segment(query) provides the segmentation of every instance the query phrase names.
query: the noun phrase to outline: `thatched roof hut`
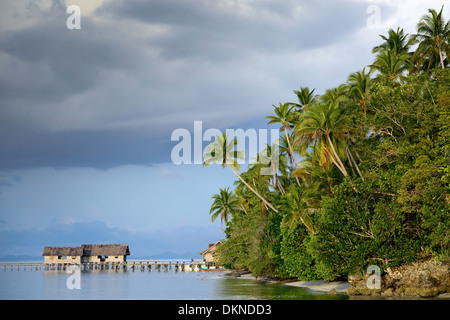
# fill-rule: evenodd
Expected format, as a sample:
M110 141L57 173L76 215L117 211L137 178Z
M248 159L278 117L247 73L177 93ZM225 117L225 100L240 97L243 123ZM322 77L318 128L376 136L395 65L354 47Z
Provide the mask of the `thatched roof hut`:
M73 263L102 262L122 262L126 261L126 256L130 256L130 252L128 244L84 244L79 247L44 247L43 255L45 258L45 263L65 263L58 260L69 261Z
M209 244L208 249L204 250L199 254L203 256L203 261L208 263L212 263L215 262L215 253L218 246L222 245L222 242L220 241L217 242L212 244Z
M116 256L120 255L123 256L130 255L129 247L128 244L98 244L100 245L92 244L84 244L81 246L83 249L83 255L88 256Z

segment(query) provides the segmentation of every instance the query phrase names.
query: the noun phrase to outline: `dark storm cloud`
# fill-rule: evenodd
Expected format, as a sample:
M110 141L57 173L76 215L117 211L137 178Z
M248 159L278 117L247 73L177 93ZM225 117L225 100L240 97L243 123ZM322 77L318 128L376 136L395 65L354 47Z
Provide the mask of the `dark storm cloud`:
M150 164L168 160L171 146L169 142L171 131L181 126L191 126L194 120L215 120L212 126L231 125L260 117L267 111L287 92L291 93L300 83L302 75L291 66L300 62L286 59L286 55L337 43L350 36L354 30L365 25L367 4L351 1L264 1L256 2L222 1L130 0L126 1L108 1L92 15L82 16L82 30L66 29L67 9L57 1L43 11L37 10L32 2L24 9L36 20L33 24L10 29L0 34L0 169L8 169L38 166L90 166L102 168L125 164ZM305 66L316 69L322 67L323 61L316 60L317 66ZM330 51L329 56L338 54Z
M20 30L6 32L0 39L0 51L8 56L4 58L9 62L0 78L0 97L1 101L18 99L29 102L52 102L84 90L94 85L104 70L113 69L132 69L131 60L128 48L130 44L121 39L114 38L103 29L104 27L97 28L92 21L87 18L83 20L83 27L90 30L89 34L78 32L71 32L65 28L65 19L59 19L58 17L66 18L63 12L58 12L54 18L52 14L45 20L32 27Z

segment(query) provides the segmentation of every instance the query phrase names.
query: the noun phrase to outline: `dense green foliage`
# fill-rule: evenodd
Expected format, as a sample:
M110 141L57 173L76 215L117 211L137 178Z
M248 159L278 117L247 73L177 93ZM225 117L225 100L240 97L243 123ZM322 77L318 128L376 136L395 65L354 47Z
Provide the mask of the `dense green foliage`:
M304 280L321 279L330 280L344 278L350 274L364 272L369 265L375 264L383 268L430 257L437 259L449 259L450 253L450 71L448 65L450 54L450 27L439 12L431 10L419 22L417 35L407 36L400 28L381 38L385 41L374 48L375 60L368 68L349 76L347 82L320 95L306 87L294 91L299 103L282 103L274 107L274 114L267 117L270 125L280 125L282 136L279 144L280 160L274 176L261 175L261 168L275 165L252 164L245 173L238 174L230 160L224 157L223 162L235 172L238 178L234 191L220 192L210 212L216 217L222 214L226 239L219 249L219 262L228 268L246 268L258 276L296 277ZM440 37L433 48L431 37L437 32ZM434 24L439 29L434 33L429 30ZM219 202L221 198L232 199L232 204L227 201ZM416 44L417 50L410 53L410 48Z

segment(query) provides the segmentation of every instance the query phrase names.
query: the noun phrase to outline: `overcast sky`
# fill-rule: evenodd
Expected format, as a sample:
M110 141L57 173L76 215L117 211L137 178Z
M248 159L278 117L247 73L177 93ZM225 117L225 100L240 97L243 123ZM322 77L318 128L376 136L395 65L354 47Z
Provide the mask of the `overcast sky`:
M43 245L80 245L84 243L129 243L133 256L144 256L168 250L179 253L202 251L208 244L223 238L220 222L211 223L209 213L211 195L232 184L235 178L232 172L217 167L203 168L198 165L173 165L170 152L177 142L171 141L171 133L178 128L193 130L194 121L202 121L203 129L249 128L266 129L264 117L272 113L273 104L297 100L292 91L306 85L320 93L345 81L349 73L357 71L372 62L371 48L380 43L379 34L386 34L389 28L403 27L407 33L414 33L416 24L429 7L439 10L446 1L402 0L398 1L338 0L80 0L76 1L38 0L0 1L0 257L9 254L41 255ZM72 18L66 8L75 3L81 8L80 29L68 29L67 20ZM444 9L445 18L450 18L449 6Z

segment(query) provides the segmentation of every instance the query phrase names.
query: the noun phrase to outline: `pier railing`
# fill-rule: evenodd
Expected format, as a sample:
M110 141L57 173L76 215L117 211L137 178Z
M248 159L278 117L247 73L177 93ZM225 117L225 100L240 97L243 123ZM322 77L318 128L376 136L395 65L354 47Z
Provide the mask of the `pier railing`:
M56 263L20 262L10 262L0 263L0 270L40 270L51 271L66 270L69 268L79 268L79 270L115 270L117 271L122 270L124 271L129 270L133 271L137 270L144 271L166 271L174 269L176 271L190 271L213 270L221 269L221 267L216 265L213 263L207 263L197 260L134 260L133 261L119 262L96 262L76 263L60 261Z

